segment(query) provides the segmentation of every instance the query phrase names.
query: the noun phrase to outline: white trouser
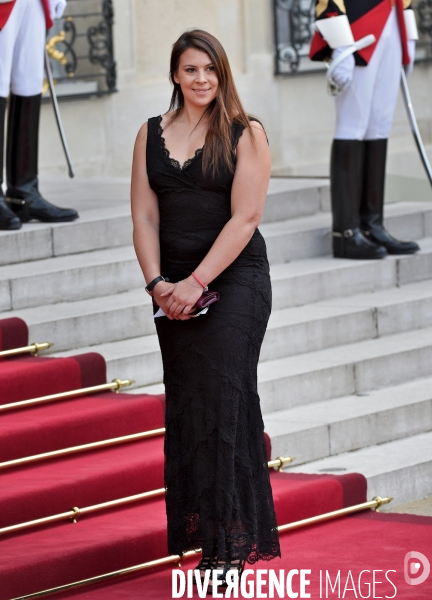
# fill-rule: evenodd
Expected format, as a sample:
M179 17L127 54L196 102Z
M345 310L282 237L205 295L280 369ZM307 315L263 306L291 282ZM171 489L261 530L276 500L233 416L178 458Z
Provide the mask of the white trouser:
M16 0L8 21L0 32L0 97L8 97L10 90L16 95L23 96L31 96L40 94L42 90L44 71L44 49L46 33L46 22L42 2L38 0Z
M397 100L401 74L402 60L402 50L396 10L393 8L370 61L366 67L355 66L353 79L350 86L335 99L336 107L336 139L346 139L367 140L388 138L391 130L392 122Z

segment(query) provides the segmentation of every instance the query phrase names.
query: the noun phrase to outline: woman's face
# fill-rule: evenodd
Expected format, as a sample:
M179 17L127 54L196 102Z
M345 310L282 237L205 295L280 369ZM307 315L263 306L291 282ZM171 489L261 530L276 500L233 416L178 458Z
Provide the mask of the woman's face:
M181 54L178 70L174 77L175 82L180 85L186 103L205 108L213 101L217 94L218 82L214 67L208 54L194 48L189 48Z

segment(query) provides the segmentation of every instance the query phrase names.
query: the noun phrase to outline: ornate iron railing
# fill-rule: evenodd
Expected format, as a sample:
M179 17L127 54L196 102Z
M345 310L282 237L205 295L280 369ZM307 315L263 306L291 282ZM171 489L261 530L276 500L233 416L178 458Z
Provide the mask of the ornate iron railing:
M311 62L308 58L309 45L313 34L313 25L315 17L315 0L273 0L274 10L274 22L276 49L275 64L275 73L279 75L289 75L317 69L321 66Z
M421 61L432 61L432 0L415 0L413 3L416 14L419 33L419 41L417 42L416 53L416 60Z
M316 0L273 0L274 16L275 48L275 75L292 75L320 70L324 68L320 63L310 61L308 57L309 48L313 33ZM432 0L414 0L413 5L416 15L420 37L416 47L416 61L422 62L432 60Z
M113 31L114 15L113 0L68 0L66 11L62 18L56 21L48 36L47 43L57 94L59 98L85 97L108 94L116 91L116 64L114 58Z

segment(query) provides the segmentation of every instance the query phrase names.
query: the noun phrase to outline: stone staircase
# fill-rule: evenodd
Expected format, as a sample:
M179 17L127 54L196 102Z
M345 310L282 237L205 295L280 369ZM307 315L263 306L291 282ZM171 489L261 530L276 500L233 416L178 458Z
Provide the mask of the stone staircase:
M263 346L259 368L259 388L266 430L272 439L274 456L291 454L297 458L290 470L310 473L359 471L368 477L369 495L394 495L397 505L432 493L432 202L399 203L386 205L386 223L391 233L402 238L420 240L421 252L413 256L388 257L380 261L335 260L330 255L331 246L328 181L272 179L261 230L266 239L273 281L273 311ZM106 358L109 378L134 378L139 391L163 391L161 360L151 312L151 306L131 244L131 229L126 184L94 182L75 183L75 198L81 198L79 222L66 224L31 224L16 232L0 232L0 317L19 316L29 324L31 341L54 341L53 353L64 356L90 350L100 352Z

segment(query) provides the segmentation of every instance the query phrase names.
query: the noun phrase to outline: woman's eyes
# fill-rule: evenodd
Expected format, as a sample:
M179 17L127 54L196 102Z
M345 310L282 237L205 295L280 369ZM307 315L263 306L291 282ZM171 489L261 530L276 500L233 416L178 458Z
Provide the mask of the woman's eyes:
M187 67L186 72L193 73L196 69L192 67L188 68ZM214 66L210 66L205 69L208 71L215 71L215 70Z

